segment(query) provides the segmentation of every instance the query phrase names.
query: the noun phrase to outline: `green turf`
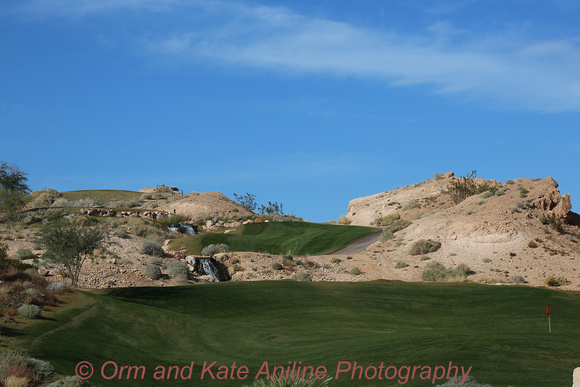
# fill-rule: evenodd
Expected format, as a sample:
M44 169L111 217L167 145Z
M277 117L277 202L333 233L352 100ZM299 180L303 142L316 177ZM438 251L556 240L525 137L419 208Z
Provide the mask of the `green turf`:
M101 294L78 293L83 302L20 330L19 342L36 356L50 361L62 374L74 374L77 362L88 361L95 365L94 385L137 386L240 386L249 383L265 361L271 366L301 361L303 365L325 366L334 378L339 361L357 363L363 367L384 365L403 366L455 366L473 367L470 373L476 380L498 386L535 387L571 385L572 370L580 364L580 293L519 286L488 286L475 284L437 283L411 283L384 281L361 283L312 283L288 281L236 282L167 288L135 288L113 289ZM219 366L248 366L249 378L243 381L200 379L202 364L214 362ZM100 366L111 360L119 366L146 366L145 378L135 381L116 378L106 382L100 375ZM153 380L155 367L184 366L194 361L192 380ZM341 374L331 386L396 386L398 380L352 380L352 374ZM432 381L420 380L418 375L405 386L430 386ZM550 304L553 332L549 334L545 307ZM109 376L114 372L111 365L106 370Z
M355 226L342 226L301 222L270 222L266 223L253 223L241 226L233 233L205 233L190 237L172 241L169 246L174 250L185 250L189 254L199 255L203 247L213 244L224 243L228 245L231 251L243 251L264 252L272 254L280 254L309 255L329 253L336 250L357 239L378 231L374 228Z
M105 203L111 200L130 201L135 199L139 199L142 193L133 191L121 190L80 190L76 191L70 191L62 192L63 197L69 200L92 199Z

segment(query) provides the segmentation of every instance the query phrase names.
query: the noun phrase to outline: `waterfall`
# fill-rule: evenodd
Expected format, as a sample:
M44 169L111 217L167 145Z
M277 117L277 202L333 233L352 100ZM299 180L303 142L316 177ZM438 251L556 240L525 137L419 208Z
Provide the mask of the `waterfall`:
M215 281L216 282L220 282L220 281L217 275L217 270L214 265L211 259L201 259L200 262L205 273L213 276Z

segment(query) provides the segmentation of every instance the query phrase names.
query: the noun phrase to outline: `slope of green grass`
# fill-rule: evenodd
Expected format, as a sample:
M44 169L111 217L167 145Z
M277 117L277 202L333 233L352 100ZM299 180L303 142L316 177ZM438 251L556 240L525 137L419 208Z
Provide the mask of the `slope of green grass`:
M272 254L284 254L307 255L322 254L332 252L357 239L378 231L374 228L355 226L341 226L300 222L269 222L267 223L254 223L241 226L233 233L205 233L172 241L169 246L174 250L186 250L187 254L199 255L204 247L211 244L224 243L228 245L231 251L243 251L264 252Z
M79 190L77 191L70 191L62 192L63 197L69 200L90 199L98 200L100 202L105 203L111 200L132 201L130 200L139 199L142 194L138 192L134 191L118 190Z
M580 355L580 293L518 286L499 287L470 284L409 283L382 281L363 283L313 283L286 281L266 282L226 283L167 288L134 288L114 289L98 294L78 293L85 300L74 309L66 309L21 330L19 342L36 356L48 360L62 373L74 374L77 363L88 360L94 367L93 385L184 386L242 386L251 382L266 361L270 368L295 362L316 367L324 366L334 378L340 361L363 366L411 366L457 366L472 367L470 375L479 381L498 386L534 387L569 385ZM360 380L349 372L340 374L330 386L394 386L406 376L390 380ZM194 362L192 380L154 380L155 367L187 366ZM228 367L228 379L212 380L207 372L201 380L202 366L214 362L213 373L216 378L219 366ZM135 374L118 376L121 366L145 366L144 378L135 381ZM234 364L248 367L248 379L232 381L230 370ZM105 380L101 375L101 366L112 361L119 367L113 380ZM406 386L431 386L431 380L420 380L418 371L414 380L408 379ZM553 332L549 334L545 307L550 304ZM110 363L104 367L105 376L115 375L115 367Z

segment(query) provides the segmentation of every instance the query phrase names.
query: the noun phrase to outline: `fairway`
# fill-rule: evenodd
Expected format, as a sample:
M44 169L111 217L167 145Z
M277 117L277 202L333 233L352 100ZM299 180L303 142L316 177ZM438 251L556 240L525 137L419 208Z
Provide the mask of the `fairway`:
M539 288L448 283L410 283L387 281L359 283L312 283L288 281L224 283L167 288L117 288L96 294L79 292L77 301L47 318L21 330L17 340L34 355L51 362L62 374L74 374L77 363L88 360L96 370L90 381L96 386L157 386L240 386L249 384L266 361L271 368L301 362L302 366L324 367L335 378L338 365L356 364L364 367L395 366L453 366L471 368L470 375L480 382L500 386L566 386L571 384L572 369L580 365L580 294ZM331 386L400 386L398 380L367 380L347 372L332 381ZM192 380L154 380L155 367L180 366L186 377L192 361ZM114 361L117 366L143 366L143 379L126 380L126 374L106 380L100 375L103 364L106 377L115 375ZM207 371L201 380L203 364L214 363L213 376L218 377L218 367L228 368L227 379L213 380ZM240 380L231 371L234 361L237 368L247 366L246 380ZM432 380L420 380L417 373L416 379L407 381L406 386L432 386ZM549 302L553 329L550 335L545 310Z
M170 242L171 250L185 250L187 254L199 255L203 247L213 244L224 243L228 245L231 251L244 251L261 252L273 254L316 255L330 253L357 239L378 231L376 228L357 226L343 226L302 222L270 222L266 223L254 223L241 226L233 233L206 233L186 238L181 238Z

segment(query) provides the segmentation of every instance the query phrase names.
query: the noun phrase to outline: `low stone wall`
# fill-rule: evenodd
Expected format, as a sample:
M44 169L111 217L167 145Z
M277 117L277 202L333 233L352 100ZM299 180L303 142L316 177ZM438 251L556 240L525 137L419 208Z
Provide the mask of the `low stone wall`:
M88 208L86 209L81 209L81 214L88 216L102 216L111 217L134 218L144 218L153 220L165 218L169 215L167 212L155 211L134 212L132 211L118 211L111 209Z

